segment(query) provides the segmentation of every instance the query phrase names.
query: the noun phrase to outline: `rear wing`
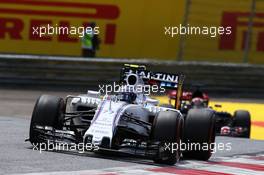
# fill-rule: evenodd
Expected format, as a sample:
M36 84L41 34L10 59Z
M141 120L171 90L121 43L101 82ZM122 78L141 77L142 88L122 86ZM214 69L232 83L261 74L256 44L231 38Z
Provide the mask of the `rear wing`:
M121 71L120 77L120 81L122 84L125 80L127 75L130 74L136 74L142 78L145 84L152 85L157 85L166 89L170 89L177 90L177 95L175 101L175 108L178 109L180 108L180 101L182 93L182 88L185 76L182 74L174 74L159 72L154 72L148 71L144 65L137 65L125 64Z

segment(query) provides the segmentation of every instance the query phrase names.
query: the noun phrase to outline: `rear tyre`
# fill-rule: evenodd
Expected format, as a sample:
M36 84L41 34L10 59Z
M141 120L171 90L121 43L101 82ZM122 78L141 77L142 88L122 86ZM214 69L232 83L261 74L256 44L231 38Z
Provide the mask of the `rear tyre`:
M56 129L62 129L63 125L64 113L65 108L64 101L62 98L54 96L47 95L43 95L38 98L33 111L30 125L29 138L30 142L35 144L41 142L41 139L37 136L39 136L39 133L34 130L35 125L44 126L48 126L52 127Z
M182 130L183 122L183 118L178 112L170 111L161 111L155 118L153 124L151 136L153 141L155 142L159 142L159 150L156 158L153 159L155 163L172 165L179 161L181 152L180 153L180 149L178 149L174 151L167 149L166 148L165 144L169 145L170 144L171 145L176 143L179 148Z
M247 111L241 110L237 110L239 111L235 111L234 116L234 126L236 127L240 127L247 128L247 131L240 137L249 138L250 138L251 122L251 117L249 112Z
M214 148L212 143L216 142L215 141L215 112L212 110L204 108L200 109L190 109L186 117L185 121L183 138L183 142L187 145L191 145L191 149L190 147L183 151L183 157L187 159L206 160L208 160L211 156Z

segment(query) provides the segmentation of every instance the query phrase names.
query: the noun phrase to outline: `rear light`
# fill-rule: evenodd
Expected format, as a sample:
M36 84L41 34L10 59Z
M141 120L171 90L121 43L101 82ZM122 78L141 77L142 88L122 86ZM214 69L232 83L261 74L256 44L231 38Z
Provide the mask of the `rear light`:
M238 127L234 130L238 133L242 133L243 130L242 127Z
M226 135L230 134L230 127L225 126L221 128L221 133L222 135Z

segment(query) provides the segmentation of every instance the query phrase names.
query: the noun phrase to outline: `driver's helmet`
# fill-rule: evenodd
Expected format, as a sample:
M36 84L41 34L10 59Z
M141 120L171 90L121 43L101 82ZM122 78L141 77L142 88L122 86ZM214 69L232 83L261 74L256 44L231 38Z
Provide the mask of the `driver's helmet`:
M191 102L191 105L194 107L199 107L197 108L201 107L205 107L206 106L205 102L202 98L196 97L198 98L193 98Z
M130 103L134 103L137 97L137 95L133 92L122 92L117 95L117 96L120 101L124 101Z

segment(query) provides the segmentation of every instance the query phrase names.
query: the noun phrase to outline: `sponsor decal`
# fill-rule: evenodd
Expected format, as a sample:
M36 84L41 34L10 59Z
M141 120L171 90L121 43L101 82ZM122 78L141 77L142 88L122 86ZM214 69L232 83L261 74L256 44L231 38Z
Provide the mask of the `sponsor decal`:
M238 36L242 36L242 42L240 48L242 50L244 50L245 46L246 38L247 37L250 13L248 12L229 12L225 11L227 12L223 12L222 19L222 26L227 27L227 26L231 26L232 33L229 35L222 35L220 36L219 49L222 50L236 50L236 44L238 41ZM259 52L264 52L264 30L263 32L264 26L264 13L256 13L254 17L253 28L257 33L256 35L251 35L254 36L258 37L256 38L257 42L255 43L256 45L256 51ZM241 33L239 33L239 29L243 29Z
M105 21L104 31L104 38L103 40L104 44L108 44L111 45L115 43L116 33L116 24L114 20L118 19L120 14L119 7L116 5L101 4L93 3L66 2L58 1L50 1L20 0L0 0L0 14L11 16L7 17L0 16L0 39L22 40L37 41L52 41L56 40L59 42L67 42L74 43L79 42L79 37L66 34L61 34L57 37L53 36L49 36L39 37L38 35L34 35L34 28L44 26L51 25L59 27L66 27L70 28L73 24L72 23L77 19L82 21L81 26L87 27L89 24L89 22L94 22L94 20L101 20ZM14 15L17 17L12 17L10 17ZM59 18L59 21L56 20Z

